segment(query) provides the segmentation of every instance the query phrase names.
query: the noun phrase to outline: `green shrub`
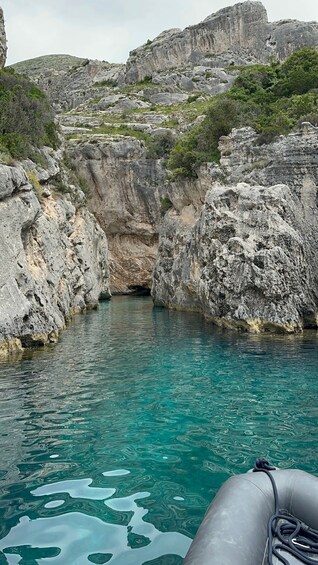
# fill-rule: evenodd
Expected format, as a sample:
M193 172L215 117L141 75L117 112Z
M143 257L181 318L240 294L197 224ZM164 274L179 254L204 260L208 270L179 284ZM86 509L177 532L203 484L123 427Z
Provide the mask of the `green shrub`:
M160 130L150 137L147 142L148 154L148 158L156 159L163 158L167 157L175 143L174 137L171 131L167 130Z
M58 173L52 181L51 181L56 191L60 193L65 194L70 192L70 188L69 187L64 181L62 177L61 173Z
M180 139L173 148L169 156L168 166L172 171L174 176L186 176L196 178L197 174L196 169L201 163L211 161L218 161L220 156L218 148L218 143L221 136L229 134L232 128L240 125L240 116L241 112L239 103L224 96L216 97L208 110L205 118L201 124L195 126Z
M232 87L227 93L216 96L207 110L205 119L200 124L195 126L181 138L171 150L168 165L172 172L172 176L183 176L196 177L196 171L199 165L203 162L219 160L218 142L221 136L226 135L235 127L250 126L254 128L259 135L258 143L269 143L278 136L287 134L302 121L310 121L315 126L318 122L318 52L314 49L304 48L293 54L282 64L274 60L271 65L256 65L242 68Z
M191 103L196 101L201 95L201 93L195 93L197 94L190 95L187 100L187 103Z
M173 207L173 205L171 201L168 196L169 195L165 195L165 196L161 198L161 216L164 216L167 211Z
M295 94L303 94L313 89L318 88L318 52L314 49L304 48L293 53L281 66L279 74L279 79L275 87L275 94L278 96L289 96Z
M39 147L43 145L48 145L55 148L58 146L58 139L57 130L54 121L54 114L43 92L39 89L26 78L6 70L0 71L0 144L6 148L14 158L27 158L32 152L32 146Z
M116 80L112 79L105 79L105 80L94 83L94 86L97 87L116 87L118 86L118 82Z
M80 187L80 188L85 195L88 195L89 193L89 185L88 180L84 177L80 175L76 178L78 178L78 183Z
M35 191L39 200L41 199L42 195L42 188L39 181L37 176L35 172L33 171L27 171L27 176Z
M143 79L143 80L139 82L143 83L151 83L152 81L152 77L151 75L146 75Z

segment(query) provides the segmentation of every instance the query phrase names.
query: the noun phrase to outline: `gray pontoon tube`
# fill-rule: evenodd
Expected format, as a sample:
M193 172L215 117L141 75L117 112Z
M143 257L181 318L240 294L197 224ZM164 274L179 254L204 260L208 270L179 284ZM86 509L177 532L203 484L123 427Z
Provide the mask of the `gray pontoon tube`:
M274 512L274 495L272 485L269 478L265 473L259 472L233 476L227 481L218 492L208 510L184 560L183 565L262 565L265 561L267 542L267 527L268 521ZM271 472L277 486L279 501L279 506L314 529L318 529L318 478L303 471L297 470L276 470ZM295 558L285 554L291 565L299 563Z

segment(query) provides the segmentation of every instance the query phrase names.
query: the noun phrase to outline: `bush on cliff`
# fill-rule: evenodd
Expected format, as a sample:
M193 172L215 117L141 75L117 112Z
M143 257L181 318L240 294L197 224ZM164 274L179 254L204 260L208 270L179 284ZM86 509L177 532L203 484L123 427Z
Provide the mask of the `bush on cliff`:
M183 176L196 177L196 170L201 163L219 160L218 142L222 135L227 135L234 127L249 126L253 127L259 135L259 143L268 143L279 135L286 135L302 121L308 121L317 122L318 112L318 53L315 49L304 48L292 54L282 65L274 61L271 65L260 65L250 66L243 69L230 90L225 94L219 95L214 98L204 120L180 138L171 151L168 164L173 176Z
M201 124L195 126L180 139L172 149L168 163L168 167L173 171L173 176L181 176L196 177L196 169L199 164L209 161L215 161L219 160L218 141L222 135L227 135L233 127L237 127L240 123L240 105L234 100L221 96L215 98L212 104L208 110L207 115Z
M32 146L40 147L46 145L56 148L58 144L58 139L53 112L44 93L26 78L16 74L10 70L2 70L0 73L0 150L9 154L15 158L25 158L32 155Z

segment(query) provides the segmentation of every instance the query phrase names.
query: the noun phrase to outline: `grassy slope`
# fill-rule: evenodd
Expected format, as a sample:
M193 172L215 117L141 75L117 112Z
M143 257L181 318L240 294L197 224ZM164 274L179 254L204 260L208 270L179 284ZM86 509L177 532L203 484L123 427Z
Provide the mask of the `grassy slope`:
M54 54L50 55L47 55L19 62L11 66L15 69L15 71L21 74L25 74L31 77L45 71L49 69L53 69L57 71L67 71L71 67L75 66L79 66L85 59L69 55L61 54Z

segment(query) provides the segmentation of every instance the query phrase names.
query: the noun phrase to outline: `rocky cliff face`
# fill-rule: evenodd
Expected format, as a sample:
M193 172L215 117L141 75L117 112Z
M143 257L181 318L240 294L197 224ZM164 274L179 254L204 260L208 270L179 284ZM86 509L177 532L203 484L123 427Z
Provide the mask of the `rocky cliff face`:
M259 145L257 133L251 128L234 129L229 136L221 138L219 148L221 153L220 166L214 167L212 174L225 176L230 183L235 183L244 181L253 184L258 183L267 186L277 183L285 183L305 202L306 197L316 190L318 183L318 128L309 123L304 122L298 130L286 136L280 136L274 143Z
M112 291L125 293L149 289L156 259L153 287L154 302L176 308L188 308L200 311L220 325L263 331L272 329L295 331L316 325L318 265L317 210L317 130L306 124L301 130L267 146L260 145L257 134L249 128L234 131L220 142L221 164L203 167L197 180L180 180L172 185L167 181L163 160L151 157L147 143L159 131L168 130L175 139L205 115L210 95L228 90L237 74L236 64L267 63L271 55L282 60L300 46L318 46L318 24L287 20L269 25L265 8L258 2L245 2L223 10L184 30L169 30L132 53L125 67L102 62L82 60L72 62L64 56L59 68L44 71L38 59L34 68L33 79L46 89L61 114L59 119L67 139L67 148L77 175L87 187L89 207L100 223L109 241ZM161 221L162 200L173 207ZM159 252L157 258L159 229L161 229ZM60 217L67 212L49 212Z
M86 140L70 142L69 151L78 175L86 180L89 188L88 199L88 207L98 220L107 236L110 254L111 286L112 293L137 291L143 289L150 290L152 273L157 251L161 203L161 198L165 191L166 177L163 166L159 160L147 158L147 150L144 144L136 139L119 136L111 138L100 136L93 138L88 136Z
M221 10L207 17L204 21L183 30L175 29L165 31L153 40L131 52L126 65L113 65L106 62L71 58L66 56L49 56L23 62L15 66L18 72L26 73L46 91L58 110L75 108L94 100L102 99L115 89L117 93L126 93L125 84L133 84L151 78L151 82L156 98L150 102L157 105L164 98L163 104L176 103L186 99L186 93L193 91L214 95L229 89L238 73L234 66L262 63L268 63L271 57L278 58L281 62L300 47L316 47L318 43L318 23L285 20L269 24L266 10L260 1L247 1Z
M124 65L111 64L105 61L84 59L67 55L48 55L21 62L14 65L15 72L25 74L43 90L47 95L57 111L64 111L80 105L91 99L98 97L104 89L109 90L108 86L113 86L120 82L124 82Z
M266 10L260 2L245 2L228 8L221 10L197 25L188 27L184 31L178 30L170 30L159 35L154 41L131 52L127 64L126 80L131 83L141 80L147 75L173 68L179 68L191 64L199 65L208 62L207 66L213 66L218 67L233 64L241 64L248 57L250 62L264 61L266 54L266 39L269 33Z
M305 327L316 327L318 318L318 266L317 157L318 129L305 124L300 132L292 134L268 146L257 146L255 132L246 128L234 131L230 136L221 140L221 167L205 168L205 180L210 174L210 184L203 207L199 206L197 197L190 202L188 188L184 200L177 196L174 209L166 214L160 236L159 252L153 279L153 295L155 303L174 308L194 309L202 312L217 324L252 331L298 331ZM273 179L289 184L271 186ZM202 186L201 200L207 183L206 179ZM250 184L235 183L245 178Z
M313 47L318 45L318 24L314 22L305 23L292 20L286 20L271 24L268 22L266 10L260 2L247 1L221 10L207 18L202 22L194 26L189 27L184 30L170 30L161 34L151 42L131 52L126 67L126 79L128 83L133 83L155 73L160 73L169 69L177 69L196 65L213 68L260 63L267 63L271 55L283 60L296 50L303 46Z
M107 244L105 235L87 209L72 202L71 196L62 196L50 189L47 182L40 200L21 165L11 167L1 164L0 169L1 188L0 201L0 250L2 267L0 274L0 355L20 350L24 347L43 344L56 340L59 332L73 313L96 306L99 298L109 298ZM38 191L43 189L36 183ZM34 172L28 176L34 179Z
M0 8L0 69L1 69L5 66L7 50L7 46L5 29L4 22L4 17L2 8Z
M318 22L302 22L295 20L281 20L270 25L270 34L267 40L267 46L273 50L273 54L277 55L279 60L283 61L295 51L303 47L317 48L318 42Z
M317 324L317 294L314 290L314 272L309 266L310 251L305 237L302 231L303 217L301 204L284 184L271 187L250 186L241 184L235 187L214 187L207 194L205 204L197 222L190 228L185 223L185 211L179 218L173 212L166 224L160 245L160 258L155 269L153 293L155 303L201 311L215 323L224 327L254 331L281 331L292 332L301 330L304 323L311 328Z

